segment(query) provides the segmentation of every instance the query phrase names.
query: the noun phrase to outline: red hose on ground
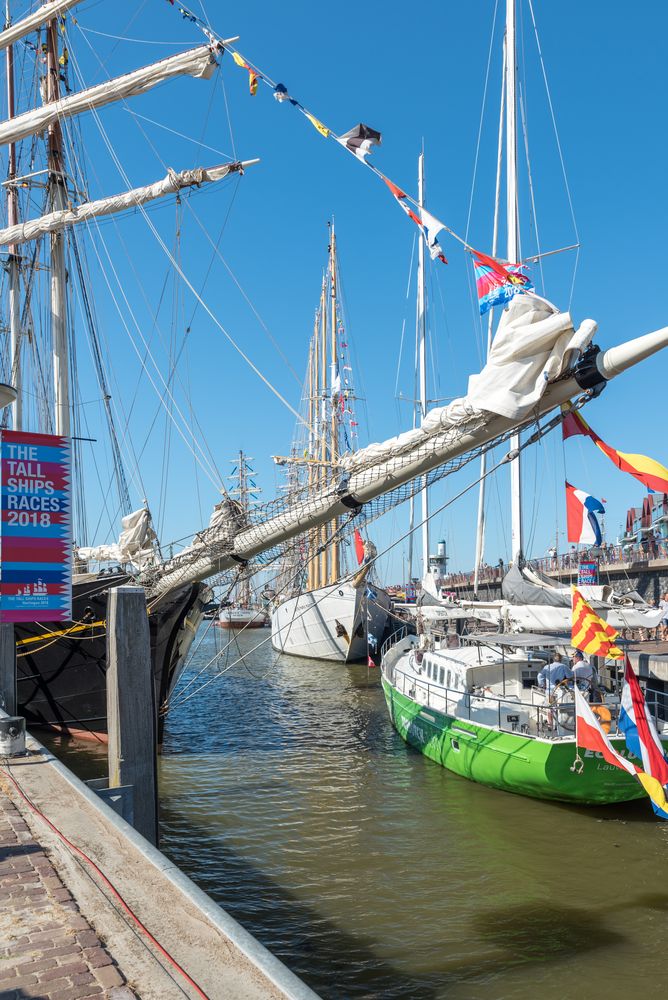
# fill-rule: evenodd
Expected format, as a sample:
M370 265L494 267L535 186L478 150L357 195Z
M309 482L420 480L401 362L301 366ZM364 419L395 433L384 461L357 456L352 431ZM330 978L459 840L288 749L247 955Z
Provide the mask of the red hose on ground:
M136 915L110 880L93 860L82 850L70 841L26 795L18 782L9 771L0 767L0 773L4 774L14 786L23 800L34 813L39 816L66 846L88 864L119 903L122 908L156 949L172 967L176 969L202 1000L211 1000L208 996L156 939Z

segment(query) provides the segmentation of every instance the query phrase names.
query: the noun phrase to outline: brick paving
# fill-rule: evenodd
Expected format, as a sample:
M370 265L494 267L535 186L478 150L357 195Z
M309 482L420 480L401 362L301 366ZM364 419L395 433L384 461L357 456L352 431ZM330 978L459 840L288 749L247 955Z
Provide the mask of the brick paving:
M83 916L41 846L37 843L22 816L0 788L0 1000L19 1000L24 997L39 1000L82 1000L88 998L119 1000L134 1000L135 996L100 939Z

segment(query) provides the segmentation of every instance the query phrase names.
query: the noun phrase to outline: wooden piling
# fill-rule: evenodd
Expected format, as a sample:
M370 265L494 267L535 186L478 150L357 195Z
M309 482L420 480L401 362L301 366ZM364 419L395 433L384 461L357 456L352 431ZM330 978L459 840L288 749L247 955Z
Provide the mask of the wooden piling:
M157 727L155 692L151 666L149 630L144 588L132 585L123 585L109 590L107 625L107 694L109 787L133 785L134 828L153 844L157 844L158 832L157 803Z
M16 680L16 649L14 629L14 625L10 623L2 623L0 627L0 706L11 716L15 716L17 711Z

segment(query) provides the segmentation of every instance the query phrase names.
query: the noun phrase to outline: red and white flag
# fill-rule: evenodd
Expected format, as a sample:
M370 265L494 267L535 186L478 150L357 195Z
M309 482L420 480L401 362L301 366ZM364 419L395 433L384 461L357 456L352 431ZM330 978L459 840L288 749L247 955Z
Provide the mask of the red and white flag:
M604 759L610 764L623 769L633 776L637 778L637 768L629 761L619 754L600 725L589 704L575 684L574 689L576 720L576 742L578 747L601 753Z

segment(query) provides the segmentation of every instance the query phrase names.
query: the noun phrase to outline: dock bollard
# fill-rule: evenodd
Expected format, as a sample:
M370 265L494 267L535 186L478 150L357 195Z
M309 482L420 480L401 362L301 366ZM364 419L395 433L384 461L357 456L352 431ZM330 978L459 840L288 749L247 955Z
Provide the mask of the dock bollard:
M9 717L0 718L0 756L11 757L23 755L26 751L26 721L24 717L13 716Z

